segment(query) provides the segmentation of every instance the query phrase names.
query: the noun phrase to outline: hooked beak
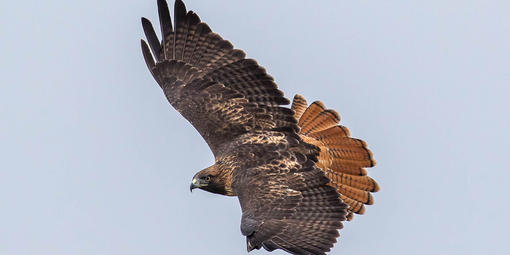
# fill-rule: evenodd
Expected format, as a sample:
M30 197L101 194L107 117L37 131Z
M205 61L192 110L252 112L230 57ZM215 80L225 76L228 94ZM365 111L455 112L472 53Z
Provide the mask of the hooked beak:
M199 188L203 186L207 186L205 185L195 178L194 177L190 185L190 191L191 193L193 189Z
M191 193L193 189L197 188L199 187L194 184L192 182L190 185L190 191Z

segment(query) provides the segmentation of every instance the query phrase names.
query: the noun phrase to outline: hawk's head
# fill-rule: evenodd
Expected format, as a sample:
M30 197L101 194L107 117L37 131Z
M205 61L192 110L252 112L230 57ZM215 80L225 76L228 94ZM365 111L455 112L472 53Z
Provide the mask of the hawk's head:
M228 183L232 183L228 180L228 176L225 176L222 171L220 171L216 164L200 171L196 173L192 180L190 187L190 191L197 188L208 191L213 193L225 195L234 195L231 192L230 185L227 186Z

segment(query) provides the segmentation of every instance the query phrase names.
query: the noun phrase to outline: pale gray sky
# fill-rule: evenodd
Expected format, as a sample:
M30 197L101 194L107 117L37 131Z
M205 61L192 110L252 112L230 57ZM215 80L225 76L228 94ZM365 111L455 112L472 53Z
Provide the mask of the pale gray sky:
M510 203L507 194L510 168L507 162L510 143L509 97L510 67L510 2L506 1L285 1L232 1L189 0L185 3L215 30L265 67L289 98L298 92L310 100L321 100L329 107L337 110L353 135L367 141L379 165L369 172L383 187L365 214L346 225L332 254L510 254L508 246ZM237 199L214 195L201 191L189 193L189 183L195 172L211 164L214 157L198 134L168 103L147 70L140 51L139 41L143 34L139 17L144 16L157 23L156 1L113 0L109 1L28 1L5 1L0 12L0 255L48 254L55 255L211 254L216 255L245 254L245 241L239 230L240 210ZM267 254L264 250L251 254Z

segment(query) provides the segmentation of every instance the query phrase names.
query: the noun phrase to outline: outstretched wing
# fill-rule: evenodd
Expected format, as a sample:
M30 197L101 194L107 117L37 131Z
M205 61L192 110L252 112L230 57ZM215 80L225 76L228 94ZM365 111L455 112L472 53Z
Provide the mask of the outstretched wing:
M161 29L162 41L160 42L150 22L142 17L142 23L148 42L142 41L142 51L147 65L153 76L162 89L171 105L183 115L198 131L206 141L216 157L221 152L222 145L245 133L264 130L297 131L296 121L292 115L292 110L279 106L289 104L289 101L277 87L272 77L267 74L264 68L260 67L255 60L245 58L245 52L233 48L232 44L211 31L207 24L203 23L196 14L191 11L187 12L182 0L175 1L175 27L173 27L167 4L164 0L158 0L158 7Z
M328 185L329 180L324 175L315 165L316 151L306 149L314 146L306 144L298 138L276 132L266 133L246 137L247 145L239 147L239 150L249 150L240 155L253 155L254 159L249 162L260 161L256 166L246 169L242 167L234 172L233 187L238 196L242 210L241 232L247 237L247 247L249 251L263 247L268 250L282 249L293 254L324 254L332 248L339 234L338 230L343 226L341 221L345 220L347 205L340 200L335 188Z

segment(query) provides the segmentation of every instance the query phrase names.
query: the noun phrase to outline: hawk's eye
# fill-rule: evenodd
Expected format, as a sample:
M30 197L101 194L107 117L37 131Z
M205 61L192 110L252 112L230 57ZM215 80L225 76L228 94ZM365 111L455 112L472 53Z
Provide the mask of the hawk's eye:
M211 176L208 176L204 179L208 182L211 180Z

